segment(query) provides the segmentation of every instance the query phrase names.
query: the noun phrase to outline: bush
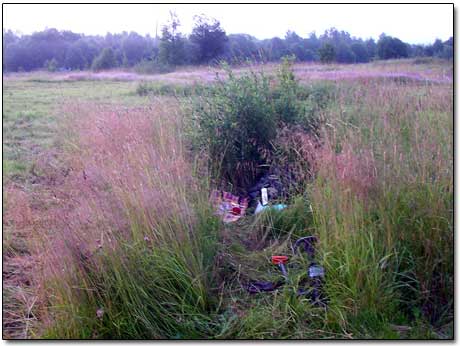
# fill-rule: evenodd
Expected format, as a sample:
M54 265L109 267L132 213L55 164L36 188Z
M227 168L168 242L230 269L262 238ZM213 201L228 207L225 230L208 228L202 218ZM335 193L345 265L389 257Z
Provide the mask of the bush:
M194 105L191 126L197 125L196 129L191 128L194 133L194 142L199 148L208 150L215 177L222 177L236 186L248 186L256 176L256 168L265 162L263 155L264 151L270 150L270 141L276 136L276 124L277 120L272 101L268 78L262 74L253 73L238 77L228 70L228 80L218 80L213 89L213 95L205 95L197 99Z
M228 79L218 79L215 85L204 92L203 96L194 100L189 134L194 148L207 150L211 165L211 172L217 183L229 183L234 187L245 189L251 185L259 176L267 171L267 167L275 148L273 143L279 130L284 127L299 126L305 133L316 133L320 123L318 110L323 108L326 101L330 99L329 89L304 88L297 82L291 69L291 60L286 58L274 80L261 73L253 72L237 77L227 68Z

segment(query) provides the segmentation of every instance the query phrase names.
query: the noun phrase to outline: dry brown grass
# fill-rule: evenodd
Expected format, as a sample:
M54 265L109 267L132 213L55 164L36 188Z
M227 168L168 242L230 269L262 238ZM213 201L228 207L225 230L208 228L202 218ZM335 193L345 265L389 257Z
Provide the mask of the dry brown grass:
M365 64L339 64L297 63L293 65L293 71L300 80L306 82L320 80L348 80L381 78L396 79L400 78L422 82L451 83L453 79L453 71L451 62L439 62L428 64L414 64L412 59L392 61L381 61ZM128 69L117 69L98 72L82 71L55 73L40 71L29 73L9 73L3 76L4 80L13 79L27 80L38 79L56 81L110 80L115 81L154 81L167 84L175 84L186 85L196 83L207 83L215 81L216 74L225 78L225 71L218 67L197 66L180 67L175 71L170 73L154 75L142 75ZM267 63L233 68L233 72L237 75L245 73L251 70L260 71L270 74L275 73L279 67L279 63Z
M11 186L6 189L7 207L3 222L7 232L4 274L4 338L27 338L39 335L45 325L51 321L46 307L49 303L50 283L53 279L60 281L73 281L68 277L74 275L80 264L77 258L90 256L101 249L116 249L117 239L133 239L152 242L182 242L187 235L187 227L183 228L184 234L167 234L155 232L168 219L182 219L182 225L192 225L193 214L186 200L186 194L195 188L191 175L191 168L182 147L181 116L176 102L160 100L150 107L128 108L120 106L103 106L95 104L68 104L63 111L66 115L61 126L60 136L63 147L42 153L33 170L38 172L33 191L26 191L20 186ZM132 227L133 223L138 225L140 234ZM37 324L37 316L40 316L41 324Z

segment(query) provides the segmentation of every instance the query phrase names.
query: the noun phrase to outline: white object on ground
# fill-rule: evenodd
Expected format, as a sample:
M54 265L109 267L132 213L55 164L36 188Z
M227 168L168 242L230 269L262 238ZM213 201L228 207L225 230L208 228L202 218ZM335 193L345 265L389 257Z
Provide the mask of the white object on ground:
M258 200L257 206L254 212L254 214L257 214L263 211L266 208L263 206L262 205Z
M309 267L309 277L313 278L314 277L324 277L324 268L318 265L313 265Z
M268 204L268 192L267 188L262 188L261 191L262 201L262 205L264 206Z

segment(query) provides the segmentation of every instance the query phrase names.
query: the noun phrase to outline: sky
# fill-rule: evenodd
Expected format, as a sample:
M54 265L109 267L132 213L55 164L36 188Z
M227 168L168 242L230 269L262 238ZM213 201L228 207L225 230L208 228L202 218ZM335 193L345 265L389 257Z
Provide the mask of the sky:
M187 4L180 5L174 4L163 5L153 4L85 4L3 4L3 28L26 34L49 28L53 28L91 35L104 35L108 32L115 33L135 31L140 34L154 36L157 28L160 35L161 27L169 20L169 11L175 11L181 23L181 31L187 35L191 32L193 25L193 15L203 14L218 19L227 34L242 33L249 34L259 39L271 38L276 36L283 37L288 30L294 31L303 38L313 31L320 35L327 29L332 27L349 32L353 36L365 39L372 38L377 39L382 32L388 35L397 37L406 42L416 44L430 44L437 38L446 40L453 35L453 5L439 4L410 4L406 5L394 4L390 5L364 4L317 5L305 4L285 5L265 4L249 5L209 4L205 5Z

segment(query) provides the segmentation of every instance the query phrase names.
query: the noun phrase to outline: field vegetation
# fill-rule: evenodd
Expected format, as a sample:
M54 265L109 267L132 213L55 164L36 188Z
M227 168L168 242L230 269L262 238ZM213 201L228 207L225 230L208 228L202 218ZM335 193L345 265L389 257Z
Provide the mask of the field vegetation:
M147 77L131 73L21 73L4 76L3 102L3 262L3 334L4 338L212 339L453 339L453 256L453 65L445 60L393 60L359 65L301 64L285 59L283 63L239 68L188 69ZM276 167L289 193L277 200L288 208L246 215L234 223L223 223L209 195L217 188L243 196L260 177ZM297 295L310 262L303 254L292 254L293 242L310 234L318 237L317 261L325 270L323 293L327 300L326 306L315 306L307 297ZM255 280L275 281L283 278L278 268L270 263L271 255L289 255L287 283L273 292L249 294L246 285Z

